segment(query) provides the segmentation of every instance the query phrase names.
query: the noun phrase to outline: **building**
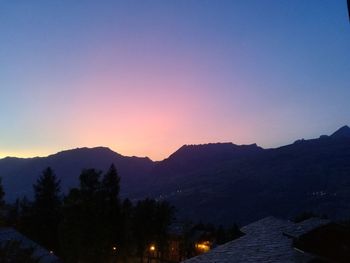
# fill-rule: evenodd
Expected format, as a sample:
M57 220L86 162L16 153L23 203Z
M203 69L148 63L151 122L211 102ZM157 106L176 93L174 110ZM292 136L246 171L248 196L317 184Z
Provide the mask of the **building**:
M309 233L315 230L329 225L330 221L325 219L313 218L297 223L272 217L267 217L241 228L244 235L239 238L217 247L204 254L183 261L183 263L232 263L267 262L272 263L276 262L293 263L328 262L322 256L312 253L304 251L302 245L298 245L297 241L302 239Z
M54 255L53 251L47 251L47 250L28 238L12 228L0 228L0 246L5 246L7 242L19 242L21 248L28 249L26 248L31 248L35 251L33 251L33 256L36 258L40 258L39 263L60 263L61 261L58 257Z

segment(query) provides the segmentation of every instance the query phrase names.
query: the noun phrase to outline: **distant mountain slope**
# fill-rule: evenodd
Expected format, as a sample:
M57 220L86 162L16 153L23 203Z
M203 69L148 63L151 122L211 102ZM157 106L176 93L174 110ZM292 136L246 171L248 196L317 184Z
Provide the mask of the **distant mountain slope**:
M329 136L324 135L317 139L299 140L292 144L273 149L263 149L254 144L250 145L237 145L230 143L221 143L197 145L185 145L163 161L153 163L149 158L126 157L116 153L107 148L100 147L91 149L85 148L66 151L42 158L23 159L15 158L0 159L0 176L2 176L7 198L11 200L18 195L29 195L32 191L32 185L46 166L51 166L62 181L62 187L64 191L78 183L78 177L82 168L94 167L98 169L106 170L112 162L116 165L122 178L122 195L134 198L143 198L147 196L170 201L176 206L179 217L218 223L230 224L234 222L244 224L268 215L290 217L307 210L337 218L350 217L350 127L344 126Z
M350 138L350 128L346 125L342 127L332 134L331 137L336 138L334 137L341 138Z
M50 166L53 168L56 174L61 180L62 190L66 192L70 188L78 185L78 178L83 168L94 168L105 171L114 162L122 179L122 193L127 194L132 189L132 193L137 193L140 181L147 177L154 164L150 159L146 158L130 157L126 157L114 152L107 148L103 147L97 147L95 148L81 148L64 151L45 157L30 158L26 159L8 157L0 160L0 176L2 177L7 199L12 200L18 196L26 195L30 197L32 194L32 186L45 167Z
M256 156L264 151L263 149L255 144L249 145L236 145L232 143L209 143L211 144L193 145L184 145L166 159L157 163L152 171L152 176L150 180L151 184L149 192L155 194L162 194L163 196L171 192L176 191L184 185L191 184L195 182L199 184L209 175L212 181L216 179L210 175L215 174L218 170L222 170L228 162L237 162L243 159Z
M194 157L183 149L175 157L156 165L153 172L158 175L149 192L157 193L157 198L169 200L177 206L181 215L186 217L207 220L214 222L230 224L234 221L241 223L246 223L271 214L284 217L292 217L302 211L309 210L335 217L350 217L350 135L350 128L345 126L330 136L322 136L318 139L306 140L300 140L290 145L274 149L263 149L251 146L249 151L242 151L237 155L230 158L220 158L213 163L210 161L218 157L204 158L199 158L196 166L185 164ZM181 167L181 172L179 172L176 166ZM245 146L234 146L239 148Z

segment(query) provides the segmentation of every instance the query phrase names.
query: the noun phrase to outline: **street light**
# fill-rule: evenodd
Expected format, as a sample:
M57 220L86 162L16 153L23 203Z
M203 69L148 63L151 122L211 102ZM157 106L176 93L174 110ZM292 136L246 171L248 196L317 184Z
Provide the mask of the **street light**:
M156 248L155 245L152 244L149 248L150 251L153 252L157 249Z

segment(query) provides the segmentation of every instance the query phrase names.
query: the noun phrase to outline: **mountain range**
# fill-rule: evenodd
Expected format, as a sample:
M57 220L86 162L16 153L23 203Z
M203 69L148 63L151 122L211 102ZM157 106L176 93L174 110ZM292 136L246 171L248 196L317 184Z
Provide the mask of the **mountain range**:
M154 162L148 158L130 157L123 156L105 147L89 148L81 148L64 151L46 157L26 158L27 159L8 157L0 160L0 174L2 178L7 201L11 201L20 196L32 197L32 186L44 168L50 165L61 180L62 191L66 193L70 188L78 185L78 177L83 168L95 168L105 171L114 162L121 177L122 196L135 200L146 197L150 197L171 202L177 208L177 217L229 225L233 223L245 224L268 215L292 218L302 212L309 211L319 214L325 214L334 219L350 218L350 127L344 126L329 136L323 135L316 139L299 140L289 145L271 149L264 149L256 145L236 145L232 143L214 143L199 145L184 145L165 160Z

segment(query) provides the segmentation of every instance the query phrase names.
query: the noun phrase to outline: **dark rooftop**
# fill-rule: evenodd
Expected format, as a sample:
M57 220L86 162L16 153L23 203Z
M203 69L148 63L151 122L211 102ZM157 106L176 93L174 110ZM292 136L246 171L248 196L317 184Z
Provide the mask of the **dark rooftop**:
M237 239L217 247L207 253L198 256L187 260L183 263L232 263L267 262L271 263L275 262L296 263L301 263L308 262L314 257L293 247L293 237L297 237L316 228L329 223L329 220L315 219L310 219L297 224L290 221L283 220L273 217L267 217L243 227L241 230L245 235Z
M40 258L39 263L57 263L61 262L58 257L48 251L36 243L12 228L0 228L0 244L3 244L8 241L17 241L21 242L21 246L24 248L34 248L34 256Z

